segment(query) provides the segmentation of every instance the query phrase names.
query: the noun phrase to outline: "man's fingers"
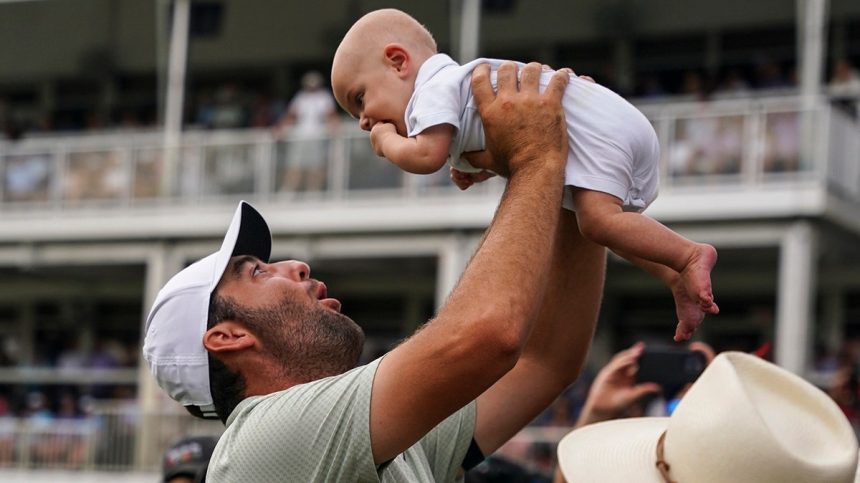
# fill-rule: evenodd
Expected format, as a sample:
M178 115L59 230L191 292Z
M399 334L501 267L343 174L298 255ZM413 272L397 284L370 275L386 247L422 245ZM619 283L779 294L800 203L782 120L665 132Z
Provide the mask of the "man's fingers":
M549 97L549 101L552 103L559 103L564 93L569 80L571 76L566 72L562 70L556 72L551 79L546 89L544 94Z
M471 79L471 87L473 96L479 109L493 101L495 97L495 93L490 80L490 66L487 64L480 64L473 71Z
M523 68L522 73L520 89L522 91L533 91L537 92L542 69L541 64L534 62L528 64Z
M517 75L518 73L516 64L512 62L504 62L499 66L497 73L497 89L499 93L508 92L516 92L518 86Z

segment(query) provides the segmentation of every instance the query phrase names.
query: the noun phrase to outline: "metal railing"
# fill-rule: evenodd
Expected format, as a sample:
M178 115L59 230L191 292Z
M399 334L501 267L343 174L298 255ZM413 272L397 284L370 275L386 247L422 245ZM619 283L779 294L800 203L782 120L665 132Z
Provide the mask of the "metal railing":
M255 199L330 200L364 198L389 200L455 190L445 170L426 176L409 175L373 154L366 135L351 124L342 124L339 134L317 139L278 138L267 130L211 131L186 132L170 163L159 132L126 132L58 137L38 137L0 144L0 205L5 209L45 208L63 210L94 206L109 209L152 204L194 204L221 197L251 196ZM860 139L857 121L822 99L806 110L798 97L772 97L639 106L652 121L662 142L661 189L663 193L696 187L757 189L762 186L795 183L827 184L855 202L860 198ZM311 143L325 154L321 160L308 159L306 144ZM496 194L492 187L477 186L473 191Z
M139 470L160 470L162 452L173 443L184 437L200 435L220 436L225 427L218 421L205 421L194 418L181 409L153 414L141 413L134 401L115 401L101 404L85 417L66 419L34 415L26 418L0 417L0 468L118 471ZM155 451L139 453L137 445L142 443L139 437L140 429L145 426L153 431ZM153 456L147 461L141 461L139 454L149 454Z

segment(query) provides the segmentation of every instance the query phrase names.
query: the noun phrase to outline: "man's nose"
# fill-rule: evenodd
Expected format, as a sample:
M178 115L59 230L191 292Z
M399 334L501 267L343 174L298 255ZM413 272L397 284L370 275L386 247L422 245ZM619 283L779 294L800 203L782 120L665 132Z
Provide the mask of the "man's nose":
M310 275L310 268L307 263L295 260L287 260L289 261L284 261L274 264L278 272L294 280L301 281L307 280Z

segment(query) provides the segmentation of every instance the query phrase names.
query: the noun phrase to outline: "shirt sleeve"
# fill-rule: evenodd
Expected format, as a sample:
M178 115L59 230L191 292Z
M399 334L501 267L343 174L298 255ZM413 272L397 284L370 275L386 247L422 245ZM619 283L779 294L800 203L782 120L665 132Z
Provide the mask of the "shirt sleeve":
M436 481L454 481L463 464L464 459L474 435L476 415L476 402L473 401L446 419L427 434L420 442L422 449L427 457L432 472Z
M413 93L413 97L407 117L407 124L410 128L407 134L412 137L431 127L442 124L449 124L458 129L460 128L459 116L463 107L461 99L459 82L438 82L434 80L421 86Z

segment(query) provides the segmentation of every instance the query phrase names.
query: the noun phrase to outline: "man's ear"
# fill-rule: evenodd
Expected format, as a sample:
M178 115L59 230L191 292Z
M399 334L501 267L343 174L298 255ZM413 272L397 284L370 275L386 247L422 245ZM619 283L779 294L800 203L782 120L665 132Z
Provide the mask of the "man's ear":
M395 69L395 70L401 78L408 76L411 66L411 58L409 52L403 45L396 43L389 43L383 49L385 64Z
M250 348L254 346L257 341L255 336L243 325L231 320L227 320L219 323L210 329L204 334L203 341L204 347L210 352L222 354L226 354Z

